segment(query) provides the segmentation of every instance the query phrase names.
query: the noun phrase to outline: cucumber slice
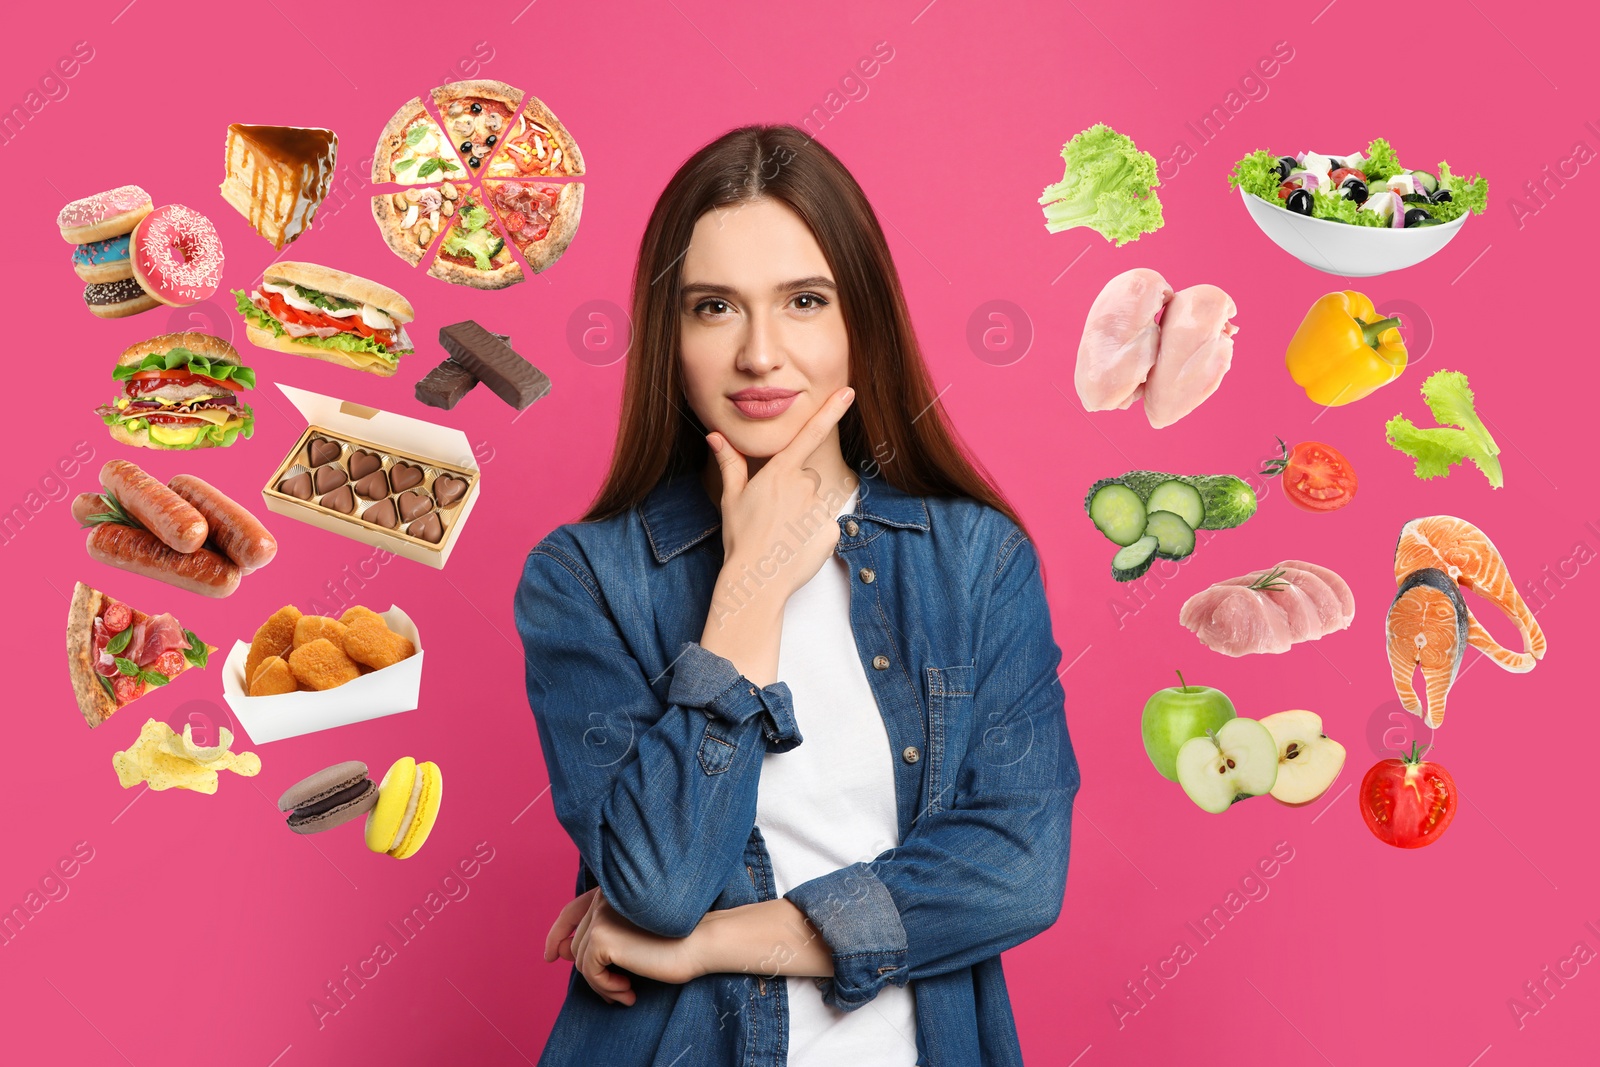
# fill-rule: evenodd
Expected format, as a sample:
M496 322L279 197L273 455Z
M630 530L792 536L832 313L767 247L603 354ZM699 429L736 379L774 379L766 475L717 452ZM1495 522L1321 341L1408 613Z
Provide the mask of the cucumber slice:
M1131 545L1144 535L1147 518L1145 505L1133 490L1117 482L1106 482L1093 489L1086 504L1086 509L1095 526L1111 541L1122 546Z
M1150 494L1146 502L1147 511L1167 511L1178 515L1192 530L1199 527L1205 515L1204 505L1200 491L1191 484L1174 479L1160 484Z
M1180 516L1168 511L1151 511L1148 516L1145 534L1155 536L1158 540L1157 555L1162 558L1176 560L1184 558L1191 554L1195 547L1194 531Z
M1132 581L1142 576L1149 570L1156 556L1159 540L1156 536L1151 535L1142 537L1131 545L1121 548L1112 558L1112 577L1117 581Z
M1434 175L1425 171L1417 170L1410 172L1414 187L1420 191L1431 195L1438 189L1438 180Z

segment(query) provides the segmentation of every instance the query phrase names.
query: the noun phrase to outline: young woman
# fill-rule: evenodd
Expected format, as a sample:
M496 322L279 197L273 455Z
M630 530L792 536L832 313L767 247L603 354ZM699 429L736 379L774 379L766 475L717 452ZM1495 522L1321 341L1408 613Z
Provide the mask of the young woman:
M544 957L577 965L542 1065L1001 1065L1021 1062L999 954L1050 927L1062 908L1077 765L1066 730L1059 663L1036 553L1016 515L967 455L935 399L883 234L863 192L836 157L794 126L738 128L702 149L676 172L650 215L634 278L632 342L611 472L583 521L559 527L530 552L515 601L527 682L559 819L580 850L579 893L552 926Z

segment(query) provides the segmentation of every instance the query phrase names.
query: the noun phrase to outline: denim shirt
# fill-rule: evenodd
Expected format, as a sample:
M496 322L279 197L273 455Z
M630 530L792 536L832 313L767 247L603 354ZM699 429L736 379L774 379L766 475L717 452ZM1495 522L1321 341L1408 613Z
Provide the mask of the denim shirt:
M1024 533L1000 512L969 499L908 496L880 477L862 477L857 511L839 516L839 552L850 566L852 634L890 739L901 843L877 856L803 883L785 894L820 932L831 952L834 975L815 979L816 995L842 1011L859 1010L889 984L915 983L918 1065L989 1067L1022 1063L999 954L1049 928L1060 914L1065 887L1072 803L1081 779L1066 727L1059 663L1036 552ZM665 478L636 509L607 521L562 525L530 551L516 596L514 615L525 648L527 690L550 778L555 813L581 854L577 893L599 886L618 913L659 936L685 938L707 912L775 898L772 863L755 822L762 759L805 743L788 688L781 680L760 688L699 643L716 596L718 612L730 611L773 574L771 558L734 582L716 583L723 564L720 511L695 476ZM574 970L541 1065L784 1065L788 1051L787 989L775 962L759 971L705 975L681 986L633 976L634 1006L606 1004Z

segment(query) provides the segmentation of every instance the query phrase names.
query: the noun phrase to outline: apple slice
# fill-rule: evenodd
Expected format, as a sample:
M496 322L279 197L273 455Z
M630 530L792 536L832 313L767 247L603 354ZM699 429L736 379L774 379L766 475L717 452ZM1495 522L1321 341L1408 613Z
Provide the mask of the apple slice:
M1345 761L1346 751L1342 745L1323 734L1321 716L1306 710L1289 710L1267 716L1258 721L1273 735L1278 751L1278 777L1270 793L1281 802L1294 805L1305 804L1323 795L1337 778Z
M1185 742L1178 752L1176 763L1178 781L1192 800L1206 812L1223 813L1236 801L1270 792L1275 783L1278 771L1278 750L1272 734L1258 721L1240 716L1227 721L1219 728Z

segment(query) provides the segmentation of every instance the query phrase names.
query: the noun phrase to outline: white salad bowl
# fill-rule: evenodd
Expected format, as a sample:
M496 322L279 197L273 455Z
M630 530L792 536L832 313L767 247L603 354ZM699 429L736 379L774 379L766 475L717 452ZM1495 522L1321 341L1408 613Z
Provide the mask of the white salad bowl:
M1270 204L1240 189L1245 207L1262 232L1278 246L1307 265L1330 274L1351 277L1370 277L1416 265L1434 255L1455 237L1466 220L1466 213L1450 222L1435 226L1404 228L1359 226L1302 215Z

